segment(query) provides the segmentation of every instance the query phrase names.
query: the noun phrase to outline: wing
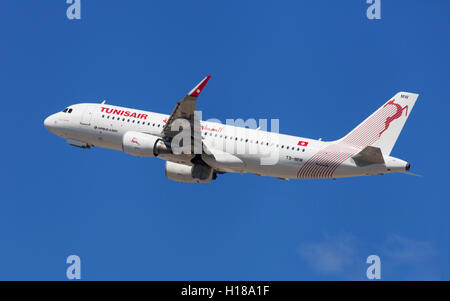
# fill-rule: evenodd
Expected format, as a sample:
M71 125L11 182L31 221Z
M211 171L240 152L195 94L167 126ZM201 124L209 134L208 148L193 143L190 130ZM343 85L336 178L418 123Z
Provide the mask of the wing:
M167 121L167 122L163 129L163 135L170 139L177 135L182 129L181 127L179 130L177 124L173 127L175 120L179 119L183 119L187 120L190 124L191 130L191 136L192 146L196 145L197 146L201 147L201 127L199 118L195 115L196 105L196 101L198 97L209 80L211 76L208 75L195 87L180 101L176 105ZM194 138L198 140L200 141L195 141Z

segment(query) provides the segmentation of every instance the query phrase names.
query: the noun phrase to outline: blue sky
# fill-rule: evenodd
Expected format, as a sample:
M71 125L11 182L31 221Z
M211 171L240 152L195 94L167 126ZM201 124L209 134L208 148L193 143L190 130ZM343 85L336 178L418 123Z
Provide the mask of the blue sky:
M81 257L83 280L365 280L366 258L374 253L380 256L383 280L450 280L450 261L448 175L450 67L450 2L442 0L414 1L382 1L382 20L367 20L365 1L102 1L82 0L82 20L67 20L65 1L8 1L1 2L0 92L3 132L1 153L0 250L0 280L66 280L66 258L73 253ZM98 149L83 150L68 146L63 140L47 132L42 123L45 117L73 103L107 101L112 104L166 113L207 73L213 76L197 103L205 118L280 118L280 132L311 138L335 139L342 136L399 91L417 92L421 95L391 155L410 161L413 172L425 175L421 178L401 174L333 180L301 180L288 182L251 175L226 174L210 185L180 184L164 178L164 161L136 158L117 151Z

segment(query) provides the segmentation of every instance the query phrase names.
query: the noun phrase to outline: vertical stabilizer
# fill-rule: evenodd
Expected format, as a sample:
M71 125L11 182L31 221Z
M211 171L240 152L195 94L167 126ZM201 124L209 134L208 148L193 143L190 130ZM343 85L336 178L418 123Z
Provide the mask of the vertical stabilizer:
M415 103L419 95L417 94L405 92L399 92L392 98L343 138L339 140L339 142L356 146L362 149L369 146L379 147L384 155L388 155L390 154L405 123L410 114Z

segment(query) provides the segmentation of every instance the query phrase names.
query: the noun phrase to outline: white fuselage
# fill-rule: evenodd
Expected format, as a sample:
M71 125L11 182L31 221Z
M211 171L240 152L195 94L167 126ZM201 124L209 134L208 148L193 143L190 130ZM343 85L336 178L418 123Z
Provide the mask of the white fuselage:
M202 121L201 126L201 137L205 145L217 152L224 153L227 159L214 165L216 170L220 172L254 173L258 175L275 177L284 179L297 178L331 178L381 174L392 172L404 171L407 165L405 161L388 156L384 156L385 164L376 164L358 165L351 156L362 150L350 145L346 145L339 141L327 142L253 129ZM59 112L48 117L44 123L47 129L51 132L70 141L76 141L87 145L119 150L123 150L123 137L125 133L130 131L150 134L161 138L163 128L169 115L103 104L84 103L70 106L71 112ZM184 164L188 164L183 155L166 154L157 157L162 159ZM344 157L343 161L333 167L333 154L348 154L348 158ZM316 163L314 158L320 151L323 155ZM324 159L323 156L330 156L330 160ZM307 168L303 165L309 162Z

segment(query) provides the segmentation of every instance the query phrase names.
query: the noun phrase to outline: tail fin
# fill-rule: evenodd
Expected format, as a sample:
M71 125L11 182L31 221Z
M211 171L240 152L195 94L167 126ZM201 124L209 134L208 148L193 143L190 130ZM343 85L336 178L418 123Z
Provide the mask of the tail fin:
M376 111L343 138L339 140L339 142L353 145L362 148L369 146L379 147L384 155L388 155L390 154L403 127L419 95L417 94L405 92L398 92L395 96Z

